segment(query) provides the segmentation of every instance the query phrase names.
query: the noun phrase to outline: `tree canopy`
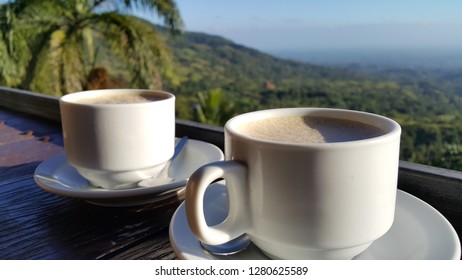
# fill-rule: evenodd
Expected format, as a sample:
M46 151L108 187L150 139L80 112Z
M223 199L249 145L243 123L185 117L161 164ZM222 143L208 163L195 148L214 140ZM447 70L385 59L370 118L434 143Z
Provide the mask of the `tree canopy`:
M131 85L140 88L161 88L161 75L168 78L174 76L170 68L171 55L163 36L159 35L154 25L150 22L135 16L133 12L141 9L150 16L160 16L172 33L182 32L182 21L174 0L119 0L15 0L0 6L0 83L10 87L15 87L58 96L67 93L87 89L89 82L89 74L96 66L104 69L105 65L97 65L101 60L98 53L101 47L110 52L111 58L116 60L128 70Z

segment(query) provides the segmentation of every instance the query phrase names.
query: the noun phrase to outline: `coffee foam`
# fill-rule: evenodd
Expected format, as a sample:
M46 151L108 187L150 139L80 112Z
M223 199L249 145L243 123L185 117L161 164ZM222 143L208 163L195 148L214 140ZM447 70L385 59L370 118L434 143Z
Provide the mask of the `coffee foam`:
M152 94L146 93L127 93L125 94L111 94L92 96L78 99L78 103L91 104L125 104L144 103L151 102L163 99L163 98Z
M238 128L239 132L258 139L271 141L293 143L330 143L352 141L366 139L376 137L384 134L384 131L374 126L367 124L348 120L319 117L308 117L291 116L283 117L271 118L249 122Z

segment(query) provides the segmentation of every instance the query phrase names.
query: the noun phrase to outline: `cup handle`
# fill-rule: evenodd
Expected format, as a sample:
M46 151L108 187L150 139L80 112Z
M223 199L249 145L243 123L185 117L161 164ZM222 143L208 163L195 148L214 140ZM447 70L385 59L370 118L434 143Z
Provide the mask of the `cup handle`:
M248 213L248 199L246 194L247 184L247 167L241 163L234 161L217 161L205 165L196 170L189 179L186 187L185 202L186 214L189 226L194 235L201 241L210 245L217 245L225 243L238 237L245 233L248 227L249 219L246 213ZM227 217L222 223L212 226L208 226L205 219L203 204L204 196L207 187L216 180L221 178L225 180L228 193L229 208Z

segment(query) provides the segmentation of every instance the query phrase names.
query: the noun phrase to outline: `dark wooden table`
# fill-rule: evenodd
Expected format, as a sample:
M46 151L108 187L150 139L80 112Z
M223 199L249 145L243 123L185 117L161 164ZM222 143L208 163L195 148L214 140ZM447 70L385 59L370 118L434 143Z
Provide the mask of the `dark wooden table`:
M42 190L34 180L33 173L41 162L56 154L63 152L63 144L57 99L42 96L0 87L0 259L176 259L169 241L168 232L171 217L182 201L182 197L174 197L158 203L129 207L106 207L93 205L82 200L55 195ZM462 238L462 172L402 162L400 166L398 187L432 205L447 218ZM209 142L223 149L223 129L205 126L187 121L177 120L177 136L187 135L191 138Z

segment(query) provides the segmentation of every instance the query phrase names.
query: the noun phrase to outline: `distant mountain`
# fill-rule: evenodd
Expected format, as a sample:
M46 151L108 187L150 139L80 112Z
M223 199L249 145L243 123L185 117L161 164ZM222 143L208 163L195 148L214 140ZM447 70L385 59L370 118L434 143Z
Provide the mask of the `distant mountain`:
M173 51L176 63L175 70L179 77L181 85L178 89L186 88L190 90L204 90L212 88L220 88L234 95L251 95L267 89L278 89L285 90L293 88L300 88L311 84L313 79L361 79L363 75L350 70L340 68L320 66L278 58L251 48L240 45L222 37L193 32L187 32L181 36L173 37L166 35L168 43Z
M383 68L403 68L426 69L436 69L453 70L462 68L462 50L459 48L448 49L428 48L403 49L385 48L333 48L327 49L312 49L285 51L277 51L273 53L280 57L289 58L298 61L307 62L319 65L338 66L353 65L358 64L364 66L379 66Z

